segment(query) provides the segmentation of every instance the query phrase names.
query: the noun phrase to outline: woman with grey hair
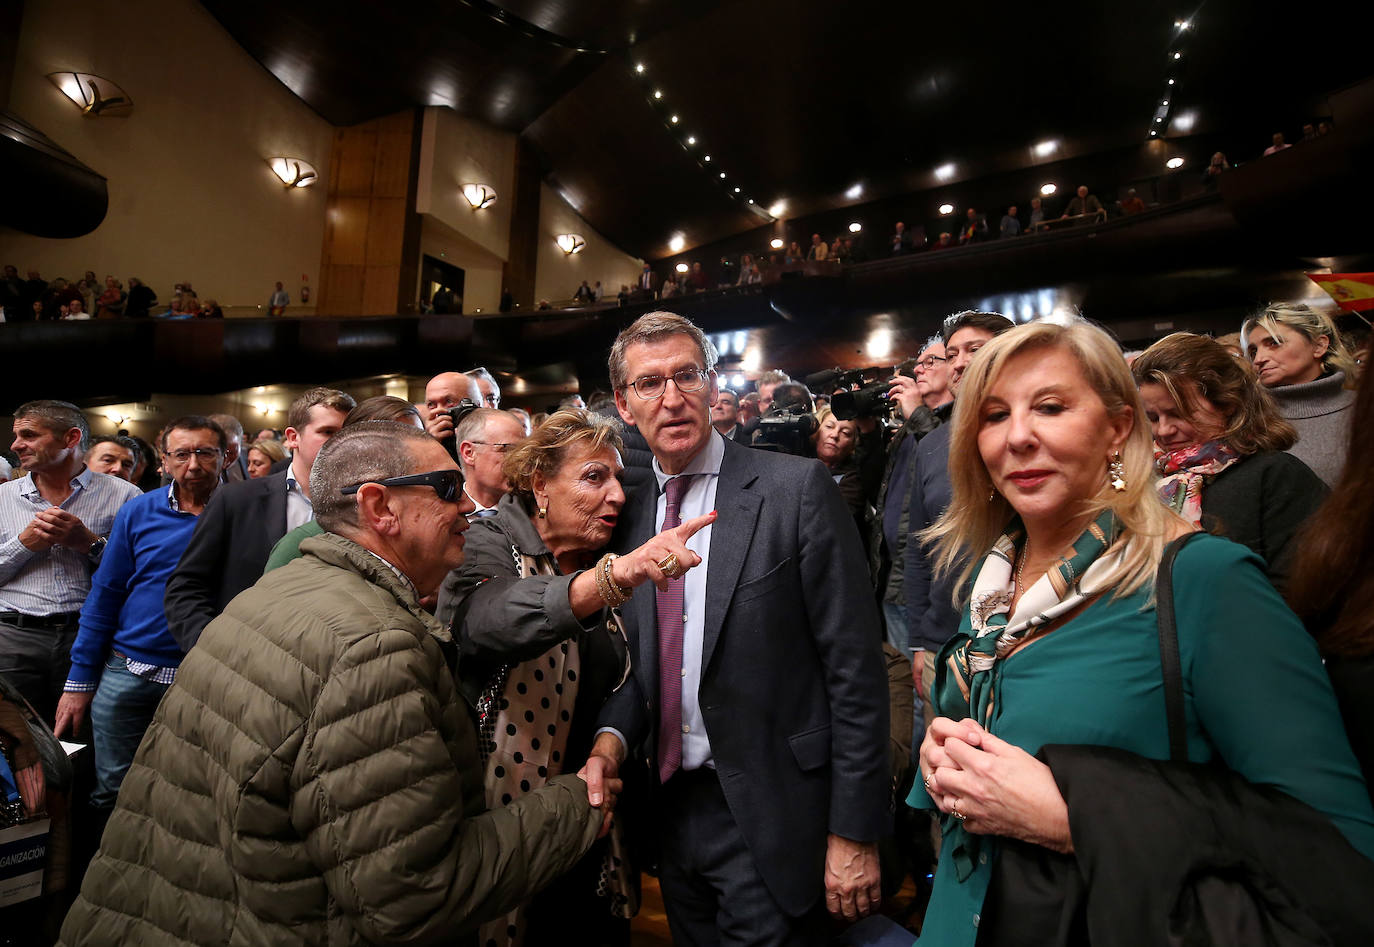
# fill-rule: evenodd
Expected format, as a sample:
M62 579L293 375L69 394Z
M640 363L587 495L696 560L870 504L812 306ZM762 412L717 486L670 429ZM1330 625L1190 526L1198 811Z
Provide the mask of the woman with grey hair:
M1299 439L1290 452L1309 466L1330 487L1338 478L1347 454L1350 432L1350 412L1355 399L1353 390L1357 380L1357 367L1330 315L1300 303L1273 305L1244 323L1241 332L1241 349L1278 405L1279 413L1297 430Z

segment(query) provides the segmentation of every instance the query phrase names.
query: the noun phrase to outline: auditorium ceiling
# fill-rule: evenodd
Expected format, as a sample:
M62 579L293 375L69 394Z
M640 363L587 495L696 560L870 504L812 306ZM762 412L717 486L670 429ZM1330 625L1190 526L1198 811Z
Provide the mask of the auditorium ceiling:
M416 105L442 105L522 135L543 161L548 178L595 228L632 254L653 259L760 227L775 216L793 218L914 192L937 191L1009 171L1101 154L1144 143L1153 129L1164 139L1226 132L1244 136L1246 157L1258 156L1273 129L1291 129L1320 112L1322 95L1369 75L1367 57L1335 47L1333 33L1361 32L1294 9L1279 16L1241 0L1182 3L1067 0L1047 4L897 3L886 0L699 0L689 3L664 0L412 0L382 4L369 0L201 0L244 48L329 122L346 126Z

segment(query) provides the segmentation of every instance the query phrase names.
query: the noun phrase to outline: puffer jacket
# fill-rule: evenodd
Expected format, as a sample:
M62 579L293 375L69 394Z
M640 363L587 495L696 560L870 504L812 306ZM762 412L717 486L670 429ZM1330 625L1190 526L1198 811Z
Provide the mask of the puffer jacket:
M177 673L128 773L101 847L62 930L63 944L348 945L370 943L459 943L481 922L504 913L574 864L593 842L601 821L576 776L566 776L504 808L485 812L475 728L442 654L438 624L419 607L414 589L384 562L345 538L329 533L302 542L303 557L265 576L210 624Z

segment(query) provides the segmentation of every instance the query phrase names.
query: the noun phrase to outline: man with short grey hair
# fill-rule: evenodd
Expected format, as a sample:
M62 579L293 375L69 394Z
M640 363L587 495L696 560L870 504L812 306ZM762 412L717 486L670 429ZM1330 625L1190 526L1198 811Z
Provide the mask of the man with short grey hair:
M590 805L587 786L575 775L561 775L507 806L486 810L477 730L445 657L446 630L419 604L463 558L467 509L461 474L441 444L408 424L372 422L346 428L322 448L310 476L316 516L325 533L302 541L300 558L264 576L209 625L182 664L141 743L78 899L63 924L63 944L264 944L465 943L482 922L501 916L573 866L596 840L605 815Z
M479 408L467 415L457 426L454 436L458 443L458 460L465 477L465 491L476 507L468 519L473 520L495 515L497 502L510 488L501 468L508 451L518 445L525 437L522 423L509 413L491 408Z
M481 403L486 407L495 409L500 407L501 393L500 387L490 372L484 367L478 367L463 373L474 379L478 384L481 395Z
M29 401L15 409L12 447L28 477L0 484L0 674L19 690L44 720L51 724L70 668L70 652L78 627L78 619L118 510L141 492L129 481L89 470L83 461L90 427L78 407L60 400Z

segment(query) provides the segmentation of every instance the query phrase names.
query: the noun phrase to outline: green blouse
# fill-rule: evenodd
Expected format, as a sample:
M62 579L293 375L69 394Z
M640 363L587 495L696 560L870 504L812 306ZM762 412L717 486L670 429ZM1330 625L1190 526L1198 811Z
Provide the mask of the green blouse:
M1253 783L1275 786L1325 814L1360 852L1374 858L1374 811L1314 642L1265 577L1263 561L1241 545L1209 535L1192 541L1180 553L1174 568L1175 607L1187 713L1189 759L1202 763L1218 755L1227 766ZM1034 754L1046 743L1115 746L1152 759L1168 759L1169 749L1156 614L1146 589L1124 598L1100 597L1068 623L1034 640L994 666L994 734ZM997 850L995 839L981 846L974 872L960 884L944 846L920 942L926 945L973 945ZM935 808L919 779L906 802L914 808ZM953 705L936 700L937 715L958 719L968 716L968 705ZM943 648L938 666L964 638L957 636ZM971 626L966 608L959 632L967 636Z

